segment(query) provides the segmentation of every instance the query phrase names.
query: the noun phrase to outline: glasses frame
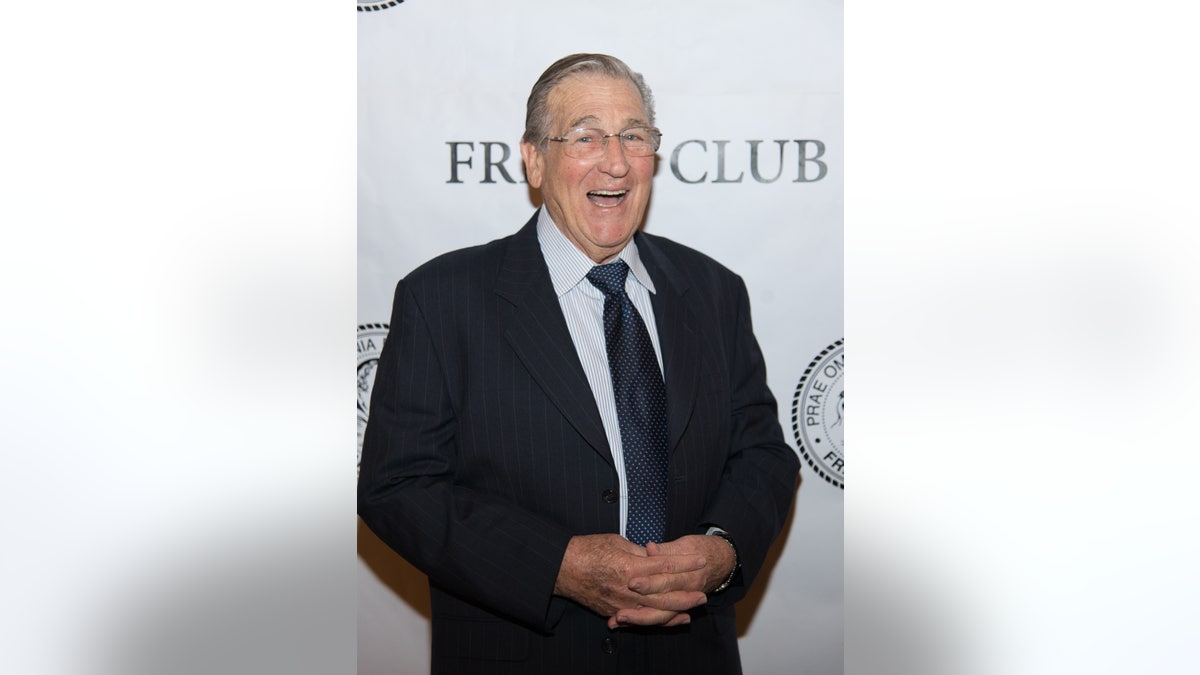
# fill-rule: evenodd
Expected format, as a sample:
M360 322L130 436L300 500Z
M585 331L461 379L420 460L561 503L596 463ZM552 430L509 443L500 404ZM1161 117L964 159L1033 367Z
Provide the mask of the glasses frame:
M649 132L653 146L652 152L645 156L653 156L659 149L661 145L662 132L659 128L643 125L635 125L614 133L606 134L603 130L589 127L576 127L566 132L561 136L548 136L547 140L564 143L568 142L567 135L577 131L595 131L600 133L601 151L595 158L575 158L578 159L596 159L602 156L607 150L608 139L614 137L620 137L630 130L643 129ZM627 152L627 147L619 142L622 152ZM571 156L567 149L570 145L563 145L564 152Z

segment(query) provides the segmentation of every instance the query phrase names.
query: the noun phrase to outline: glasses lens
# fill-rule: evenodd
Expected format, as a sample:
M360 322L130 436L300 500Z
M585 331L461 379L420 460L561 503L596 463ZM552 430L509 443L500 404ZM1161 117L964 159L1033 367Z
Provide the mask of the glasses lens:
M654 150L659 147L654 138L654 132L643 126L635 126L620 133L620 143L625 150L625 154L634 157L642 157L654 154Z
M591 159L600 157L603 153L606 144L602 131L591 129L575 129L565 134L564 151L571 157L582 159Z
M636 157L652 155L657 149L660 137L657 131L646 127L634 127L606 137L604 131L593 129L575 129L567 133L562 139L565 153L571 157L579 159L596 159L604 155L609 138L618 137L626 155Z

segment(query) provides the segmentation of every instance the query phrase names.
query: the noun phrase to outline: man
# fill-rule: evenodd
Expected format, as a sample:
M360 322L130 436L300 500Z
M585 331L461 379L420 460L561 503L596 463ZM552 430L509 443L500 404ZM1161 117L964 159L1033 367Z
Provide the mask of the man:
M529 184L540 191L545 204L520 231L509 237L439 257L410 273L396 288L390 335L380 356L362 454L358 511L372 532L430 577L432 614L433 673L714 673L740 673L733 603L746 594L786 516L798 479L798 460L782 438L759 347L752 333L747 293L740 278L699 252L639 231L649 200L658 139L651 93L640 76L612 56L578 53L551 65L531 90L521 151Z

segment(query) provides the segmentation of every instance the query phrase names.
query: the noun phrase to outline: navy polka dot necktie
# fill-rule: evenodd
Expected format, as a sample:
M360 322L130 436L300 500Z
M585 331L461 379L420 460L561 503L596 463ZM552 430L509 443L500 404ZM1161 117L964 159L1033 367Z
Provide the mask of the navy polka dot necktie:
M587 275L587 280L606 295L603 315L608 359L617 411L629 498L625 533L630 541L644 546L648 541L662 542L665 530L667 506L667 451L666 396L664 383L646 326L624 290L628 267L625 262L618 260L609 264L593 267Z

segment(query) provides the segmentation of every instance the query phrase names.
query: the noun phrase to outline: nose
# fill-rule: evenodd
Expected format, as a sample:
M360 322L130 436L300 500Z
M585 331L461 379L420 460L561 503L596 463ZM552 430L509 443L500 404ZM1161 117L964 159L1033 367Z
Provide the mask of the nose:
M623 176L629 171L630 166L625 155L624 150L619 138L614 135L605 139L604 151L597 167L604 173L617 177Z

